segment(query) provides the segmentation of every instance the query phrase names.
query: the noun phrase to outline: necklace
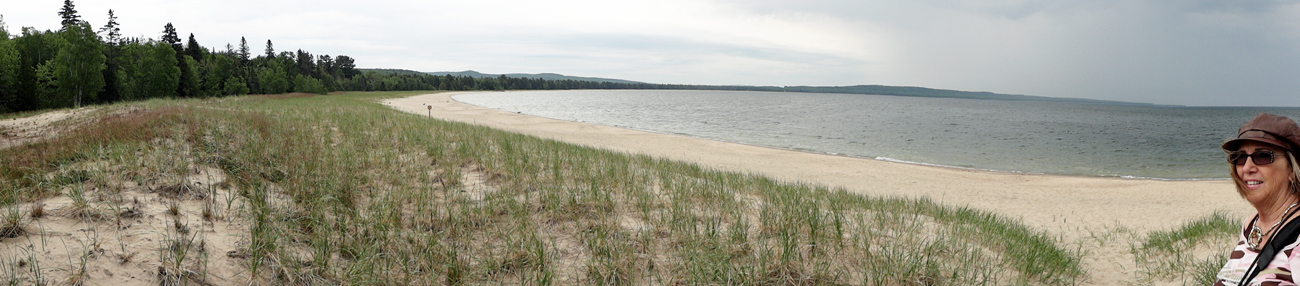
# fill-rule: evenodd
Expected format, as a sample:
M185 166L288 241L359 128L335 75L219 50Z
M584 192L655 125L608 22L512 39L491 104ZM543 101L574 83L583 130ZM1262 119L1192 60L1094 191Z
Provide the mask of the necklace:
M1247 240L1248 246L1252 249L1258 250L1265 234L1262 229L1260 229L1256 223L1259 219L1259 215L1258 213L1252 222L1252 226ZM1284 211L1283 216L1269 228L1267 234L1272 234L1280 225L1284 221L1290 216L1290 212L1298 203L1293 203Z

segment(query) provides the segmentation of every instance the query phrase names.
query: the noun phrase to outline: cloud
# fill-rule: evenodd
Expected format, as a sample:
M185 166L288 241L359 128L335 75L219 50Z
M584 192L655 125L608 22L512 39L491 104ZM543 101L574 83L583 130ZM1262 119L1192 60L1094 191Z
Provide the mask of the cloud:
M278 50L303 49L313 53L354 56L362 67L400 68L427 71L475 69L486 72L551 72L665 83L772 85L840 85L873 84L926 86L937 88L1194 105L1300 105L1300 98L1292 95L1300 86L1293 74L1300 74L1300 20L1300 1L1008 0L981 1L969 0L858 1L836 0L715 0L609 1L587 0L535 1L501 0L471 1L333 1L80 0L75 2L83 17L99 27L109 7L117 11L125 35L157 38L166 22L174 23L183 36L193 32L203 45L220 48L245 36L256 52L271 38ZM58 1L22 1L2 10L12 32L23 26L56 29Z

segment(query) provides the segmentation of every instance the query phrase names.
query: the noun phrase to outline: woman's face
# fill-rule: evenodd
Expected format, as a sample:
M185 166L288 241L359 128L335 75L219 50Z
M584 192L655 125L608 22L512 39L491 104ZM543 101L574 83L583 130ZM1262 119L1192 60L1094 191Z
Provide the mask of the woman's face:
M1237 151L1253 154L1267 150L1273 152L1274 158L1273 163L1262 165L1256 164L1254 158L1246 160L1245 165L1236 165L1235 170L1245 184L1245 198L1253 204L1267 203L1285 198L1289 192L1290 187L1289 183L1292 175L1291 165L1286 157L1284 150L1271 145L1255 142L1244 142Z

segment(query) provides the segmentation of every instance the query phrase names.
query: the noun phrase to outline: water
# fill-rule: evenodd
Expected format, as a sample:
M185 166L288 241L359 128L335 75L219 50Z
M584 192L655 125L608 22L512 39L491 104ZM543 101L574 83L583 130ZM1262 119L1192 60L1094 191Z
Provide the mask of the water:
M454 98L471 104L551 118L772 147L892 161L996 171L1179 180L1228 178L1228 167L1219 144L1234 136L1239 126L1261 111L1300 119L1300 108L1215 107L1211 108L1118 106L1066 103L837 94L722 91L636 90L577 90L463 94Z

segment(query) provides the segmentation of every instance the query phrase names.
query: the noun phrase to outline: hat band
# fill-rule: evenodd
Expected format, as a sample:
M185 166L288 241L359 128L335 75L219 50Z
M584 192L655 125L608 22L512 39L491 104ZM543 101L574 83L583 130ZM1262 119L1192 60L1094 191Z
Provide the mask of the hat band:
M1249 129L1239 133L1238 139L1265 139L1277 142L1282 144L1286 144L1286 146L1278 146L1288 149L1295 149L1292 143L1287 140L1283 137L1271 132L1265 130L1259 129ZM1248 133L1253 131L1260 132L1259 136L1255 136L1243 137Z

